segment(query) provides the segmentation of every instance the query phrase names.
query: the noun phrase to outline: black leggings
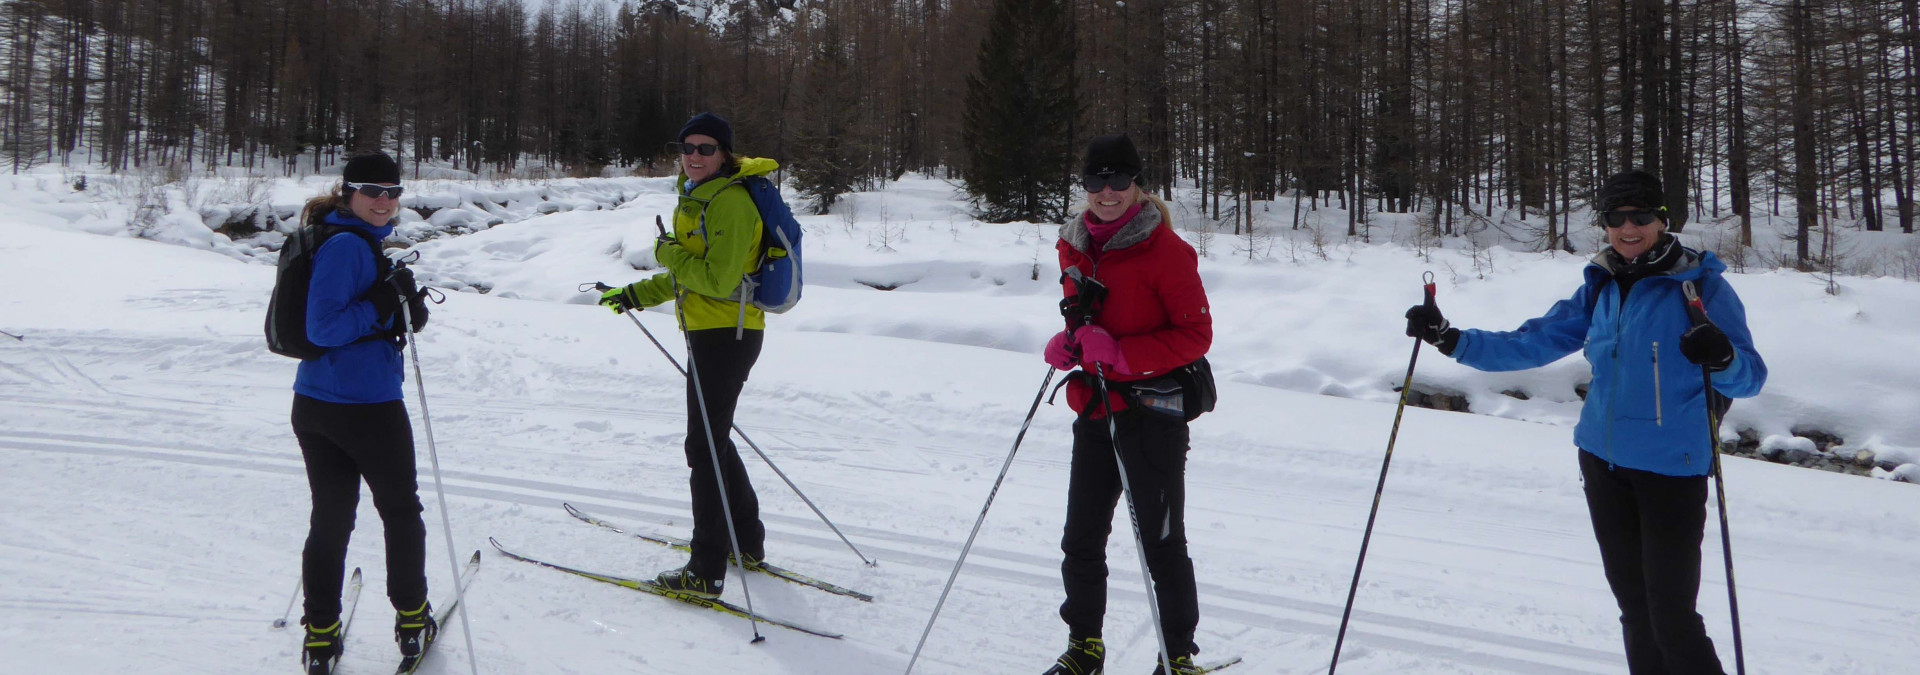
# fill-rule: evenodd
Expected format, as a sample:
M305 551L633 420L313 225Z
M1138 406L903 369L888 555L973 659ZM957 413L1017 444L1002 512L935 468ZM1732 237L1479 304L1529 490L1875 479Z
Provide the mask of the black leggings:
M1722 675L1724 671L1696 607L1701 575L1701 548L1706 512L1707 477L1676 477L1607 465L1607 461L1582 450L1580 460L1590 514L1608 582L1620 608L1629 669L1632 675Z
M1149 571L1153 580L1167 646L1174 656L1197 653L1193 640L1198 620L1196 579L1184 532L1184 466L1189 440L1187 423L1140 408L1116 412L1113 418L1118 431L1120 453L1134 497ZM1106 547L1123 490L1106 419L1082 419L1075 423L1066 520L1061 544L1064 555L1061 569L1067 597L1059 612L1074 638L1101 636L1107 589Z
M362 478L367 483L384 526L388 596L395 609L413 610L425 602L427 591L424 569L425 529L417 489L414 449L409 418L403 401L368 404L337 404L296 394L292 410L292 426L302 450L312 496L310 527L302 556L306 616L325 625L340 614L345 558L354 523Z
M683 450L691 472L690 485L693 519L692 552L687 568L696 575L709 579L723 579L726 573L731 545L728 538L727 521L714 471L714 451L718 454L727 500L741 548L749 558L763 559L765 532L759 517L759 502L730 433L740 394L763 345L764 331L727 328L687 331L690 366L698 376L708 418L704 420L692 377L687 383L688 428Z

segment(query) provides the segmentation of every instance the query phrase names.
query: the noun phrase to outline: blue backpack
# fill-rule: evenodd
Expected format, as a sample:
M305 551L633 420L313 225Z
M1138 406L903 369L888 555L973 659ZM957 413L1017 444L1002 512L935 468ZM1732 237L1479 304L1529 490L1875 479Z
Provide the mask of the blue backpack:
M758 270L748 275L739 296L765 312L778 314L788 311L800 300L803 284L801 244L803 230L782 198L777 185L763 176L753 176L740 181L750 194L763 222L762 262Z

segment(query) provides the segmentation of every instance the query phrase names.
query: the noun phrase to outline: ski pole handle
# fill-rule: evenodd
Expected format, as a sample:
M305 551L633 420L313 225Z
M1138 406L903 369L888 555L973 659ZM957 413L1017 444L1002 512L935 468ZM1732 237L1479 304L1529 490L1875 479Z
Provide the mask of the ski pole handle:
M667 238L667 232L664 225L662 216L656 214L656 227L660 238Z
M1437 289L1434 274L1430 271L1423 274L1425 304L1431 306L1435 304Z
M604 292L615 288L597 281L595 282L588 282L580 284L577 288L578 292L599 291Z
M1712 324L1705 309L1703 300L1695 284L1691 281L1682 283L1682 288L1690 318L1695 326Z

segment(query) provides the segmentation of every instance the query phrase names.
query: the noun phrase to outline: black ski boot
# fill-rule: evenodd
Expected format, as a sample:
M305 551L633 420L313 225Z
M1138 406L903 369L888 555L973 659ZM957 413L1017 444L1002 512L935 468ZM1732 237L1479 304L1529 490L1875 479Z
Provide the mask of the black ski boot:
M341 637L342 623L337 616L325 619L325 625L318 625L322 622L308 618L302 618L301 623L305 628L305 637L302 654L302 663L307 675L330 675L343 650Z
M714 599L721 596L724 584L724 579L706 579L695 574L683 567L678 569L662 572L655 578L655 583L673 592L701 598Z
M418 656L437 636L438 624L433 614L430 602L423 601L417 609L410 611L401 610L396 612L394 634L400 653L405 657Z
M1104 644L1101 638L1070 638L1068 648L1056 661L1053 667L1046 671L1043 675L1099 675L1103 672L1104 658Z
M1191 655L1183 655L1171 658L1172 670L1172 675L1198 675L1203 672L1196 664ZM1155 675L1167 675L1165 664L1159 664L1152 673Z

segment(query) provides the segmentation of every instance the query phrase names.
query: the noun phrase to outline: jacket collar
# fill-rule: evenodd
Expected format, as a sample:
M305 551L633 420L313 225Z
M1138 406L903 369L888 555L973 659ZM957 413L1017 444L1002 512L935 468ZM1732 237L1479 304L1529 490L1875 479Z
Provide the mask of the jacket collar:
M1726 265L1710 251L1701 251L1686 247L1679 242L1677 236L1668 233L1667 240L1643 257L1659 261L1652 264L1644 260L1636 264L1624 261L1608 247L1592 257L1583 271L1590 282L1601 283L1624 273L1638 272L1641 278L1669 277L1679 281L1699 280L1709 273L1717 274L1726 271ZM1663 270L1645 268L1656 267L1660 264L1670 264ZM1665 263L1668 258L1672 259L1670 263Z
M1100 252L1109 252L1123 249L1142 243L1152 236L1162 223L1172 223L1166 205L1150 193L1147 197L1152 208L1142 208L1137 215L1110 238ZM1075 213L1059 229L1059 238L1080 253L1091 256L1093 247L1092 236L1085 223L1083 214Z
M370 234L377 239L384 239L392 233L395 227L391 219L387 225L375 226L360 219L347 211L333 210L324 217L324 222L335 225L363 230Z
M780 168L778 161L770 158L743 157L738 158L737 166L728 166L706 180L689 187L688 179L684 173L678 175L676 179L676 190L680 195L700 200L710 200L727 186L755 176L768 176Z

